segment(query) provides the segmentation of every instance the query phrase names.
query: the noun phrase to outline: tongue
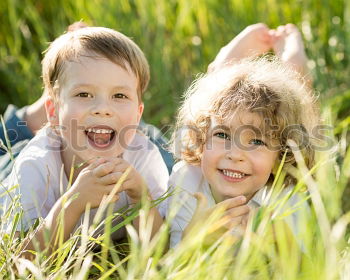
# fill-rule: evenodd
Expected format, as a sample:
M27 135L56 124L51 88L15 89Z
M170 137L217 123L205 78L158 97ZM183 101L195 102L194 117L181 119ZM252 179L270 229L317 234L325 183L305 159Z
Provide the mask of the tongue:
M92 141L97 145L104 145L109 144L109 143L111 139L111 134L109 133L100 133L88 132L87 134L88 138Z

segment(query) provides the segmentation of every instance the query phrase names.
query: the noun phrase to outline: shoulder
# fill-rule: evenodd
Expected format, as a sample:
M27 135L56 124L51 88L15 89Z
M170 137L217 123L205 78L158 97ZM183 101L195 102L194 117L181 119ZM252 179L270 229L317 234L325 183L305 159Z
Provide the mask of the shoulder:
M148 138L147 136L137 133L134 138L132 142L125 150L123 157L126 161L134 167L145 180L154 198L158 197L166 191L169 175L168 170L158 149Z
M147 177L151 173L156 173L167 181L169 177L168 171L164 161L158 149L155 144L150 141L147 136L137 133L134 138L131 144L126 148L124 153L123 158L133 166L138 172Z
M131 164L136 165L140 164L144 160L154 157L160 156L161 158L158 148L151 142L147 136L140 133L136 133L134 138L130 144L125 148L125 153L124 151L123 158L126 160Z
M32 138L24 149L20 153L16 159L11 173L9 176L11 179L11 175L15 174L13 178L17 176L19 181L22 177L26 179L30 178L33 182L39 174L46 177L50 173L59 172L61 159L60 150L60 146L57 142L58 138L54 138L55 136L50 135L50 132L45 130L45 127L43 130L39 131L37 135Z
M177 188L184 189L188 192L193 193L201 190L200 186L201 187L205 182L200 166L191 165L183 161L180 161L174 165L173 170L170 176L169 185L172 188Z

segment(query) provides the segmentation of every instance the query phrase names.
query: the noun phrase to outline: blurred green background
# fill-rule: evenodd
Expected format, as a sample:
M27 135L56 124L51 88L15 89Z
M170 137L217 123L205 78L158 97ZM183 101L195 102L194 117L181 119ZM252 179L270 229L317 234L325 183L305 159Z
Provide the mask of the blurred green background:
M75 21L82 20L91 25L110 27L122 32L133 39L145 53L151 67L151 82L145 97L145 120L160 127L172 123L183 92L198 72L206 72L206 67L214 58L219 49L249 24L264 22L271 28L290 22L295 23L302 31L309 60L309 67L313 70L314 86L321 97L323 104L331 102L334 117L345 116L350 108L349 80L350 74L349 60L350 46L350 0L308 0L304 1L274 0L144 0L70 0L45 1L41 0L1 0L0 5L0 112L2 114L9 102L21 106L31 103L42 94L42 86L40 77L42 53L54 38L63 33L67 26Z

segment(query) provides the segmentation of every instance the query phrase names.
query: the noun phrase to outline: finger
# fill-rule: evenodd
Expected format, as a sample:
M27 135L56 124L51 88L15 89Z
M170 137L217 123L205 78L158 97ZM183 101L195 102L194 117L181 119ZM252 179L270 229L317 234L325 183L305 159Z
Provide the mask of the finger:
M115 172L124 172L130 165L129 163L124 160L120 160L122 161L117 162L114 169Z
M134 177L128 176L122 183L123 187L126 190L131 188L136 185L137 186L139 190L144 190L145 188L148 189L147 184L143 179L141 181L137 180L137 182Z
M111 201L111 202L115 202L119 200L120 196L118 195L114 195Z
M123 173L119 173L120 175L120 176L116 182L114 182L113 186L117 184L119 185L118 190L119 193L123 191L126 191L131 189L134 184L132 178L123 180L124 181L120 181L123 175Z
M207 208L207 203L208 205L207 199L203 193L197 192L192 195L196 198L197 202L195 213L202 210Z
M250 211L250 209L248 205L243 205L233 208L230 209L225 212L225 214L232 218L248 214Z
M226 216L221 219L222 223L222 227L226 229L226 230L230 230L235 227L236 227L241 224L243 217L244 216L240 216L232 218Z
M98 166L108 161L104 158L93 158L95 159L91 159L86 162L89 164L86 168L89 170L93 170L94 169Z
M221 207L225 210L227 210L241 205L245 204L247 200L245 196L241 195L242 196L239 196L225 200L225 201L218 203L216 207Z
M110 194L112 193L114 195L120 195L120 194L122 191L118 185L116 184L113 184L105 186L104 191L106 194Z
M119 180L122 175L122 173L120 172L111 172L113 173L108 173L107 175L100 177L99 178L98 182L103 185L109 185L116 184Z
M249 214L247 214L243 216L242 221L241 223L244 228L246 228L247 224L248 224Z
M106 160L115 164L117 164L115 165L122 163L120 162L124 162L126 161L122 158L118 156L119 157L107 157Z
M230 230L235 229L240 229L244 230L246 229L248 218L247 220L248 215L242 215L237 217L229 219L225 226L226 228Z
M92 171L94 176L99 177L105 176L106 175L112 172L113 172L114 168L115 168L115 164L112 162L108 161L104 163L103 163L98 166Z
M117 194L116 194L112 196L109 201L111 203L113 203L119 200L120 196Z
M108 194L105 199L110 203L113 203L119 200L120 197L119 194L115 194L109 197L110 194Z

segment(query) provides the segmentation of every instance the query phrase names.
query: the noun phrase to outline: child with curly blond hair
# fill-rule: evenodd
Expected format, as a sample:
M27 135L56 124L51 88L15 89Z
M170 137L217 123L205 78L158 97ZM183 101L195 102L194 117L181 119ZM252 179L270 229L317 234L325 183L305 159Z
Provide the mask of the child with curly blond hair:
M174 166L170 181L170 188L180 188L169 201L170 209L178 208L171 225L170 247L175 246L194 225L199 225L207 220L209 215L215 209L221 206L226 222L222 227L230 231L238 227L245 227L250 210L260 206L272 184L277 168L285 156L283 168L286 172L284 192L292 191L295 180L287 171L297 163L291 150L290 143L294 143L294 148L298 148L303 155L307 166L311 166L314 160L313 131L318 122L318 111L313 94L301 79L299 74L273 58L260 58L253 60L244 60L232 65L228 65L205 75L196 80L189 89L179 112L174 140L175 153L181 161ZM289 202L293 204L297 202L297 196L292 196ZM297 219L297 213L293 213L292 221ZM294 232L293 223L288 223Z

